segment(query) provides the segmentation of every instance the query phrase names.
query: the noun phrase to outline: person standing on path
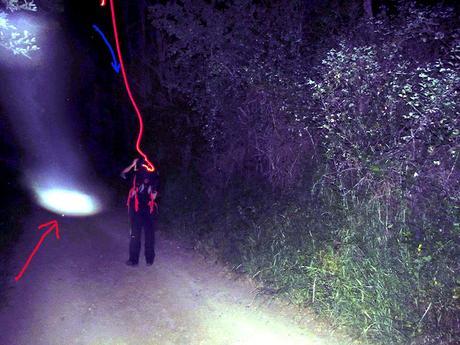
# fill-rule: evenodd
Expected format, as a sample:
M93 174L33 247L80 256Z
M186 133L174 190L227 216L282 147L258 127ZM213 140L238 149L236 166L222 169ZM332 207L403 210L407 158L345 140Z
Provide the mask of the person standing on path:
M155 233L156 218L158 213L158 207L156 200L158 194L159 178L157 172L149 172L144 166L144 158L136 158L131 165L127 167L122 171L121 176L124 179L132 179L132 184L128 196L127 204L130 223L129 260L125 263L129 266L138 266L141 244L141 233L144 229L145 257L147 265L152 265L155 257L155 252L154 247L155 241L154 237Z

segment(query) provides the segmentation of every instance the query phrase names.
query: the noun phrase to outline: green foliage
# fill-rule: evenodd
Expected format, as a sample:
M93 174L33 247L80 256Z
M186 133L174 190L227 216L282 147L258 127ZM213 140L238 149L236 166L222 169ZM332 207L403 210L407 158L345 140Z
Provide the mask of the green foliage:
M187 204L180 208L181 215L170 220L169 228L182 237L192 240L195 248L226 263L238 272L247 274L263 283L265 291L283 294L294 303L309 307L326 316L336 325L351 330L357 338L378 341L384 344L405 344L422 335L428 344L447 344L458 336L458 301L459 283L453 272L458 272L458 244L451 239L435 245L426 239L422 244L407 239L407 234L402 230L389 240L385 240L386 230L381 218L383 205L378 202L371 204L363 204L358 207L331 204L326 208L300 202L299 198L273 196L268 187L264 188L259 184L252 187L232 186L227 195L210 200L196 199L196 193L186 194ZM163 199L163 213L169 208L177 210L177 204Z
M440 8L420 8L410 5L399 7L399 15L359 21L336 38L339 43L320 56L310 60L312 52L302 44L302 33L296 31L298 16L281 28L283 15L274 5L273 18L251 2L242 2L242 7L230 7L227 12L209 8L216 15L205 25L198 19L204 14L189 3L183 6L155 7L159 27L170 34L173 48L170 52L177 71L168 86L189 97L194 110L205 118L203 133L208 145L196 174L186 187L179 178L170 181L188 201L178 214L169 217L173 229L194 239L195 248L216 255L235 269L261 281L267 290L283 294L296 303L309 306L335 323L352 331L356 337L384 344L450 344L460 340L458 259L460 240L459 108L460 70L458 20L452 10ZM176 200L166 192L163 209L177 210ZM184 22L174 26L174 15L188 10L192 7ZM248 29L250 17L257 18L254 25L261 31ZM304 61L320 61L307 69ZM192 34L184 32L190 23ZM189 76L178 81L181 72ZM285 12L293 13L294 6Z
M152 21L168 48L160 62L163 76L162 84L171 92L184 96L193 110L203 117L202 130L206 143L202 156L200 173L210 189L225 188L228 181L236 175L238 179L243 176L248 180L262 176L275 187L292 187L301 176L307 158L312 156L312 140L307 128L300 121L305 118L306 106L305 64L298 53L302 43L300 27L301 23L301 2L272 2L270 11L252 1L238 1L222 11L211 4L207 4L188 2L152 6L150 10Z

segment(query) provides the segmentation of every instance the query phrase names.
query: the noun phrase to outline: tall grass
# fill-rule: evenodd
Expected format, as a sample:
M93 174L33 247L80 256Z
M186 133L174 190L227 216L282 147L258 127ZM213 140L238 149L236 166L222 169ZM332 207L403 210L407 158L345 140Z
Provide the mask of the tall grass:
M306 201L301 197L274 194L260 185L246 186L237 183L213 200L206 200L203 194L188 193L180 178L169 182L162 205L163 217L171 230L182 236L187 233L197 249L217 256L236 270L261 281L267 289L287 297L294 303L311 308L323 316L327 316L336 327L344 327L357 338L384 344L452 344L460 339L458 260L458 231L442 236L430 236L427 229L423 240L415 241L413 234L406 228L409 211L401 202L399 210L390 209L385 200L358 201L358 197L350 195L345 199L329 190ZM178 208L177 196L169 193L173 189L188 201Z

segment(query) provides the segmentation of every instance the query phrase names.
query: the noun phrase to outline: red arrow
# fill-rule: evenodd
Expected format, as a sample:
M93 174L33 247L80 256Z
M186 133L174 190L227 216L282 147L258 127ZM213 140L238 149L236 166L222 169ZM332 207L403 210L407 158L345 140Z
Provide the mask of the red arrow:
M38 229L40 230L44 228L49 226L48 230L45 231L42 235L39 241L28 258L25 264L22 268L20 272L15 278L16 282L22 277L24 273L31 261L33 257L36 253L44 240L49 233L50 233L54 230L56 230L56 237L58 240L60 239L58 223L56 220L52 220L52 221L39 225Z

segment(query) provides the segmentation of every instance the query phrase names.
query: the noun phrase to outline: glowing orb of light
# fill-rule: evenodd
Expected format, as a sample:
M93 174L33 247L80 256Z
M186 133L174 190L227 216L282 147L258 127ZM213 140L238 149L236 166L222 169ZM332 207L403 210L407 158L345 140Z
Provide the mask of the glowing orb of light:
M89 215L97 213L100 209L99 203L93 198L87 194L74 190L55 188L49 188L51 189L36 190L38 202L41 206L53 212L62 214L78 216Z

